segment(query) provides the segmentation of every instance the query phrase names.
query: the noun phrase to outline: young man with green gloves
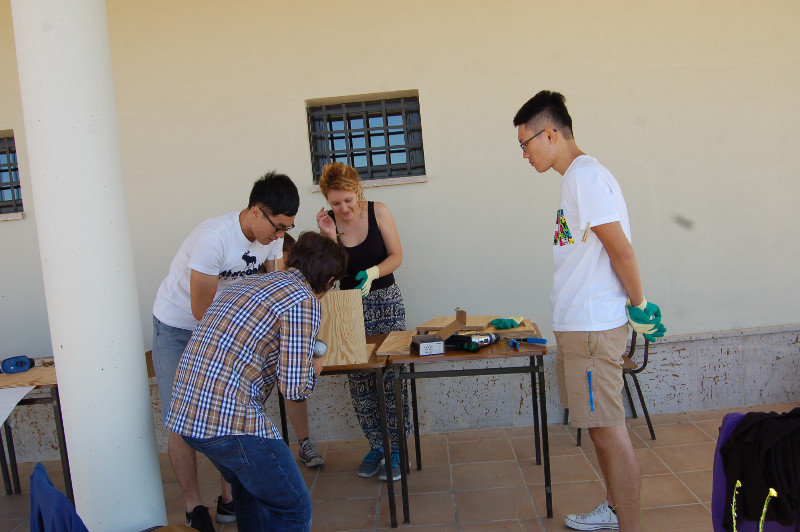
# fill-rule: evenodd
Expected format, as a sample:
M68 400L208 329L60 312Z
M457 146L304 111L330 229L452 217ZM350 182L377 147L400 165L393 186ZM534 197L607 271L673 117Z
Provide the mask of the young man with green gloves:
M628 335L628 324L651 341L664 335L660 309L644 297L638 264L631 243L627 208L619 185L613 175L594 158L581 152L573 137L572 122L562 94L542 90L522 106L513 119L524 158L540 173L553 169L563 176L553 244L554 266L553 288L550 301L553 314L553 328L557 345L557 374L561 406L569 408L572 424L588 430L596 449L606 486L606 500L588 514L568 514L564 521L568 527L579 530L618 529L631 532L639 529L639 518L641 475L638 461L627 431L621 395L623 384L622 359Z

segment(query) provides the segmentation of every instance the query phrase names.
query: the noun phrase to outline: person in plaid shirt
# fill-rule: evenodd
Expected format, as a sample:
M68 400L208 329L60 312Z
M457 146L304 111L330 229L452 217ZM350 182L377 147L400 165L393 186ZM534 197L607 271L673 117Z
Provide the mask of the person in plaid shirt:
M287 401L304 401L312 391L321 368L321 359L313 357L313 346L320 324L320 299L335 281L345 276L347 253L341 245L320 234L309 232L301 235L287 257L287 270L257 275L228 288L214 301L193 333L180 362L166 425L172 431L181 435L189 446L207 456L231 485L237 505L237 522L239 531L264 530L310 530L312 513L310 496L289 448L282 440L279 429L266 415L263 405L276 384Z

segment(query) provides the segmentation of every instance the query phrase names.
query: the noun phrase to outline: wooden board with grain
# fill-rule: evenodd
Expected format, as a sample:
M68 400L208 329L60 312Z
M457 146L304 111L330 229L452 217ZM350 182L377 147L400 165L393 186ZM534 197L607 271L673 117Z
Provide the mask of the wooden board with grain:
M495 333L502 337L507 337L511 336L524 337L528 336L541 338L542 336L537 324L529 319L524 318L522 322L518 327L511 329L496 329L493 325L479 331L483 333Z
M490 326L490 321L501 317L496 315L486 316L472 316L467 314L466 325L460 330L483 330ZM448 317L437 317L417 327L417 331L422 334L439 330L443 328L455 320L453 315Z
M367 350L361 291L355 290L329 290L321 300L322 311L320 329L317 337L326 344L328 349L323 359L324 366L359 364L368 362L371 353Z
M414 334L414 331L391 331L376 352L376 356L383 357L395 355L406 355L410 353L411 338Z
M37 366L26 371L18 373L6 373L0 374L0 388L10 388L34 386L51 386L57 384L55 366L43 367Z

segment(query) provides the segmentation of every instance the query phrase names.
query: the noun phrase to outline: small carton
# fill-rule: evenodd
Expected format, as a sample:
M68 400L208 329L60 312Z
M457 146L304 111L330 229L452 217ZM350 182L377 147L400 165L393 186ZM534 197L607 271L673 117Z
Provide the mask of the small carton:
M421 356L427 355L444 354L444 344L445 340L458 331L466 324L467 318L466 312L460 309L456 309L456 315L454 320L434 334L416 335L412 336L411 349Z

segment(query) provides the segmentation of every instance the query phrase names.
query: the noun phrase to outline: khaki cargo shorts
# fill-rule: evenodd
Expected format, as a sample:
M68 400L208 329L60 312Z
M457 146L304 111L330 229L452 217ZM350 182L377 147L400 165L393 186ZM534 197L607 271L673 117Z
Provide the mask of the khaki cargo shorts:
M603 331L586 331L554 332L557 345L556 369L561 406L569 409L571 425L581 428L606 427L619 426L625 424L625 412L622 402L623 375L622 368L622 356L625 352L628 333L628 323L615 329Z

